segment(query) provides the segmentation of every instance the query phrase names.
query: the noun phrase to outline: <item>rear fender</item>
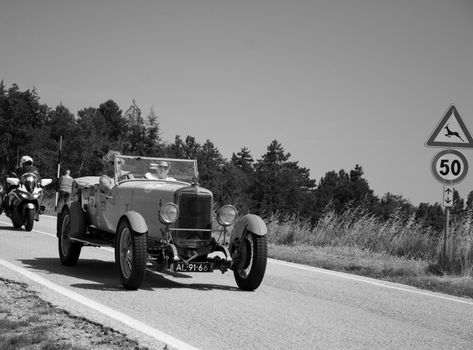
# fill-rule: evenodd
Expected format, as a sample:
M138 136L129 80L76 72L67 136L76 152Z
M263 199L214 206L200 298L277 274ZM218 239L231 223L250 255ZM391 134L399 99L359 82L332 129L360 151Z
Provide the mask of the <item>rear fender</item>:
M133 211L128 211L123 215L121 220L126 217L128 220L133 231L139 235L144 234L148 232L148 228L145 220L142 215L137 212Z
M254 234L258 236L263 236L267 234L267 229L266 225L262 219L258 216L253 214L248 214L238 219L233 228L230 238L230 242L233 242L235 239L243 237L242 236L246 229L247 230Z
M70 213L71 235L81 235L86 233L87 226L86 223L86 215L81 205L77 202L72 202L69 208ZM59 238L59 229L57 234ZM63 210L67 210L64 206Z

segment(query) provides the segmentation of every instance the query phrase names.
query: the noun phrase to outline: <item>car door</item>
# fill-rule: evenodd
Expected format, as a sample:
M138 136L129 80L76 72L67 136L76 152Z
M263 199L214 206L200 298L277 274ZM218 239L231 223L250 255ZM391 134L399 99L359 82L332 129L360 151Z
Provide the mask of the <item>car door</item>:
M105 226L107 231L114 232L117 230L118 222L122 215L131 209L132 189L130 186L125 183L123 183L113 187L105 196L104 200L103 213L103 217Z

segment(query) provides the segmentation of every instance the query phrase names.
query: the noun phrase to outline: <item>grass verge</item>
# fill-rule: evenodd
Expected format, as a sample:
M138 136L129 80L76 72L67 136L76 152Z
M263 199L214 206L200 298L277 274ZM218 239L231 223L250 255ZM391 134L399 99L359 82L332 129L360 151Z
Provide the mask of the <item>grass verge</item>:
M270 233L268 237L270 256L278 259L395 282L442 293L473 298L473 210L467 211L451 223L449 236L445 242L445 253L441 254L444 242L441 235L413 217L405 217L396 210L388 220L381 220L362 208L351 208L340 214L329 211L314 225L295 216L287 217L273 215L266 220Z
M354 274L408 285L427 290L463 297L473 298L473 277L450 274L437 275L431 272L432 265L425 261L394 256L384 253L374 253L369 251L351 247L317 247L309 245L302 245L294 246L269 244L269 256L273 258L326 269Z

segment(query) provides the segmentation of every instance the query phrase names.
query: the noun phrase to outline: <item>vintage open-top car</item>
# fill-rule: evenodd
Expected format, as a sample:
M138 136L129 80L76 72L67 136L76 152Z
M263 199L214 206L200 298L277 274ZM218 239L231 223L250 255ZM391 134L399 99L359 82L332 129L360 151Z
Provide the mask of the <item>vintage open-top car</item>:
M60 260L63 265L73 266L77 263L83 246L110 246L115 248L115 260L123 286L128 289L138 289L145 278L146 269L162 272L166 271L183 272L205 272L233 270L237 285L244 290L255 290L261 283L265 273L267 260L267 227L258 215L248 214L239 217L236 209L230 205L225 205L215 211L212 191L199 186L196 160L187 160L114 155L114 174L110 187L102 186L103 178L96 176L75 178L70 200L58 211L57 234ZM167 167L167 174L161 179L154 174L158 167Z

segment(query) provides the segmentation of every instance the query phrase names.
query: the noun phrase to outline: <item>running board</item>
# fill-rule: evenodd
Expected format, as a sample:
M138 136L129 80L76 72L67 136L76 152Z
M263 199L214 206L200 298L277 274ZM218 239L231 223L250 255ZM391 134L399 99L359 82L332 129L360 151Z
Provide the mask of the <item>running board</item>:
M73 242L80 243L86 246L90 246L97 247L105 246L114 247L114 245L109 242L104 240L94 239L93 241L79 238L75 238L71 237L68 239Z

